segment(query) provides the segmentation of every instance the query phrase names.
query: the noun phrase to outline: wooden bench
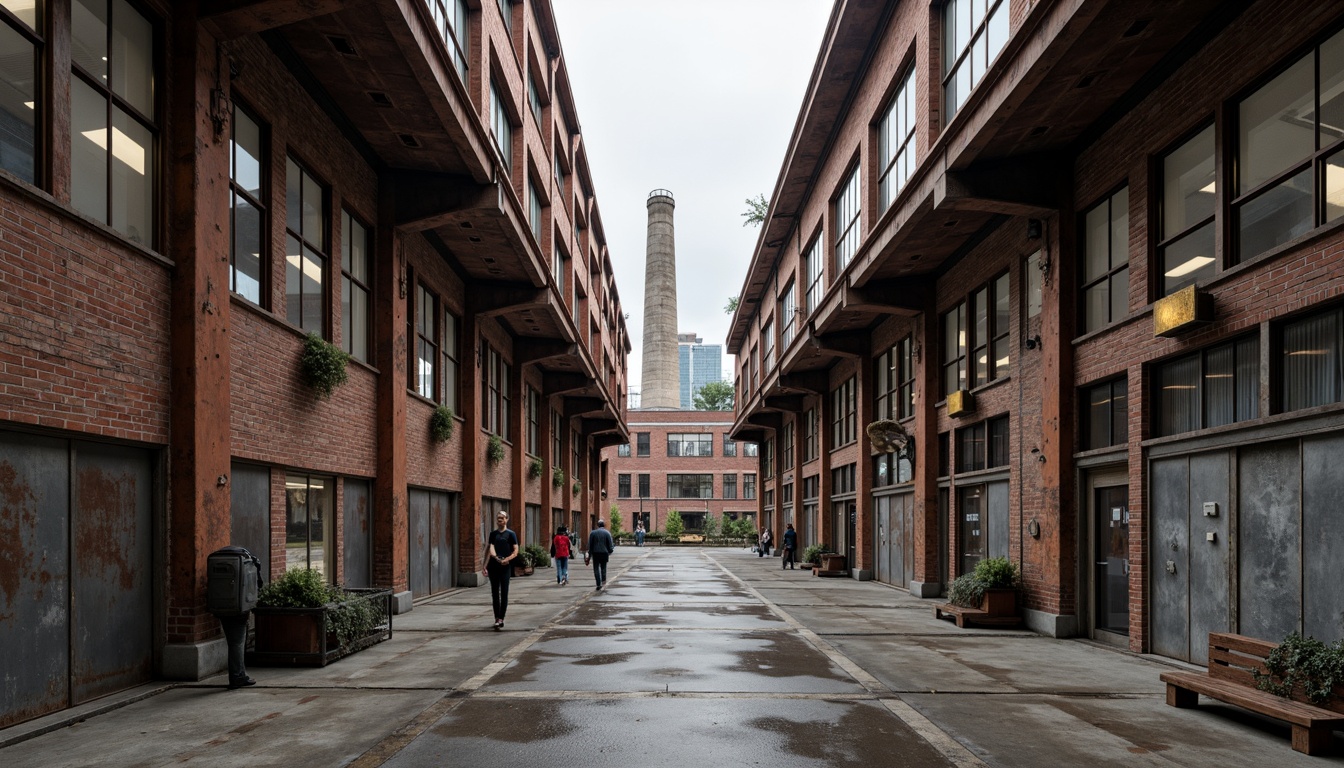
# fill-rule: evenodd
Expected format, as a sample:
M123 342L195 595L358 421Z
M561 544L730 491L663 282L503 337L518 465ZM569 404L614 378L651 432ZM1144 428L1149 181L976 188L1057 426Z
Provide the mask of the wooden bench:
M968 625L993 626L1019 626L1022 622L1022 618L1016 614L1010 615L994 615L987 611L977 608L966 608L949 603L935 606L935 619L953 618L957 627L964 628Z
M1252 670L1264 670L1265 657L1276 647L1276 643L1230 633L1209 633L1208 672L1168 672L1159 676L1166 685L1166 703L1179 708L1197 707L1199 694L1289 723L1292 729L1291 743L1294 750L1310 755L1322 754L1333 745L1333 730L1344 727L1344 703L1337 698L1330 701L1325 708L1295 699L1288 699L1257 689Z

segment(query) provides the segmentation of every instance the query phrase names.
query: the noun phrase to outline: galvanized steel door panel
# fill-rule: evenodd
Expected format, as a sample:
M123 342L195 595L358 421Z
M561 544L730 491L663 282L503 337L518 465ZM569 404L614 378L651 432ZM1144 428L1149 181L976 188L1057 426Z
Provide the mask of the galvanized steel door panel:
M0 650L0 728L64 708L69 705L69 582L68 578L69 454L67 441L0 431Z
M899 573L902 579L902 585L907 587L914 581L915 567L915 534L914 493L907 493L897 497L900 502L901 518L901 555L902 567Z
M77 442L74 447L75 482L72 510L72 592L71 703L76 704L147 681L152 673L153 596L152 591L152 510L153 474L150 454L142 449Z
M454 564L452 554L452 505L448 494L439 492L429 492L430 546L429 562L430 566L429 592L435 593L449 589L453 583Z
M1300 597L1302 593L1301 528L1300 502L1301 462L1299 440L1242 448L1239 462L1239 577L1242 587L1239 591L1239 630L1242 634L1276 640L1301 627Z
M264 569L269 569L270 557L271 512L270 501L270 468L261 466L244 464L233 464L231 468L230 492L231 496L231 544L244 547L260 560ZM263 574L269 579L269 573Z
M347 587L362 588L372 587L372 525L370 483L365 480L344 479L343 492L344 535L343 540L344 562L344 582Z
M1305 566L1303 577L1304 632L1328 643L1344 637L1344 548L1344 473L1340 467L1344 454L1344 433L1324 437L1303 439L1302 448L1303 472L1303 559Z
M873 498L876 533L875 539L876 549L876 580L886 583L891 583L890 549L888 542L888 531L890 527L890 497L885 496Z
M417 597L430 594L430 545L431 537L429 493L423 490L411 489L408 492L408 583L413 595Z
M1189 464L1186 456L1152 461L1150 465L1151 527L1151 603L1150 607L1152 650L1156 654L1189 661L1191 643L1189 619L1190 590L1189 573Z
M1192 455L1189 460L1189 503L1188 512L1191 528L1189 538L1190 630L1190 662L1200 664L1207 664L1207 638L1209 632L1225 632L1230 630L1229 535L1229 514L1231 453L1221 451ZM1217 503L1217 515L1204 515L1205 503ZM1214 540L1208 540L1211 532Z
M985 513L988 525L987 550L987 557L1003 558L1009 556L1009 512L1008 481L986 483L986 502Z

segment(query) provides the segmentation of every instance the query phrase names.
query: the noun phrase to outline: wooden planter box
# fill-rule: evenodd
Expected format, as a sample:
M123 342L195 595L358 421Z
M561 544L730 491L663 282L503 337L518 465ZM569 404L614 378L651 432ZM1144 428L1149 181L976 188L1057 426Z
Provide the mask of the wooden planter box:
M514 566L512 575L518 577L531 576L534 572L534 566Z
M1022 620L1017 614L1016 603L1017 591L1009 588L986 589L980 608L966 608L949 603L935 606L935 618L953 618L959 628L969 625L1018 626Z
M819 576L828 576L839 577L848 575L848 571L846 565L846 558L843 554L821 554L821 562L813 571L814 575Z
M247 654L247 664L259 666L321 666L390 638L392 633L392 591L388 589L350 589L346 591L358 594L375 603L382 616L382 622L363 637L341 644L335 632L329 628L328 613L334 604L316 608L289 608L259 607L253 610L256 622L254 650Z

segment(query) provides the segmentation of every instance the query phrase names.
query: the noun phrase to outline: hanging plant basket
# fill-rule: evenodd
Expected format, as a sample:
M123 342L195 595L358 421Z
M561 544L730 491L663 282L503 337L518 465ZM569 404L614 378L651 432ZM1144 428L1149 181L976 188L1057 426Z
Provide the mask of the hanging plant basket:
M350 356L343 350L314 333L309 333L305 339L300 361L300 371L303 382L317 393L321 399L328 399L335 389L346 382L348 377L346 369Z
M575 480L572 486L572 495L577 496L582 492L582 484L580 480Z
M558 488L564 487L565 477L563 470L558 467L554 467L552 475L552 479L553 487Z
M454 415L452 409L443 405L439 405L430 417L429 432L432 442L443 443L450 441L454 427Z
M865 431L873 445L877 450L884 453L903 451L913 438L898 422L888 419L880 419L867 425Z
M502 438L496 434L491 434L487 446L487 457L492 464L498 463L504 459L505 453Z
M535 479L541 477L543 470L543 464L541 459L537 457L532 457L529 462L528 471L529 477Z

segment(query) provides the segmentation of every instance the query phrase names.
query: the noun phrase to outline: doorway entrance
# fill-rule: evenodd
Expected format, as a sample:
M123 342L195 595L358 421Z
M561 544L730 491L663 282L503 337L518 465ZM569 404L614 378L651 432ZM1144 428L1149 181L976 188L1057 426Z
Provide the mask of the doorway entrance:
M1092 599L1091 635L1097 639L1127 642L1129 631L1129 528L1130 522L1127 477L1123 472L1093 473L1088 484L1088 517L1091 561L1089 593Z

